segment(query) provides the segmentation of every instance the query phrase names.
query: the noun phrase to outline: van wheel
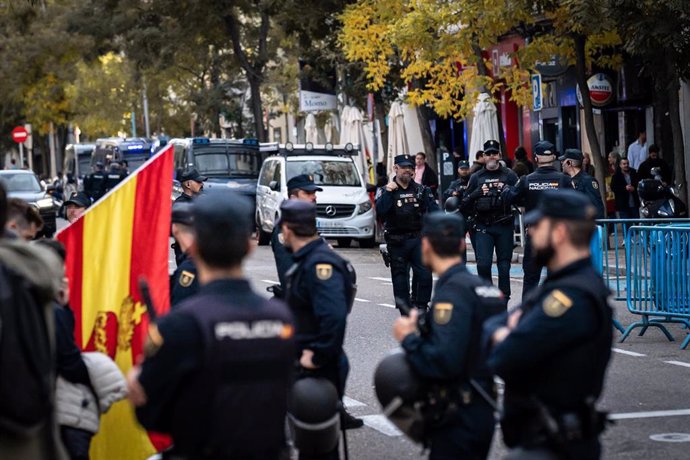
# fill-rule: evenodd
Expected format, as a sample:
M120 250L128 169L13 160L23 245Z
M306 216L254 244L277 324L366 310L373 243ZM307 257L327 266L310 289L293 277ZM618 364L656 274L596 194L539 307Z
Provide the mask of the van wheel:
M337 238L338 247L345 248L349 248L351 244L352 240L352 238Z
M267 232L263 231L260 225L257 229L258 235L258 245L261 246L265 246L269 244L271 240L272 234Z
M359 244L360 248L371 248L375 247L376 243L376 241L375 237L370 237L372 238L361 239L359 240Z

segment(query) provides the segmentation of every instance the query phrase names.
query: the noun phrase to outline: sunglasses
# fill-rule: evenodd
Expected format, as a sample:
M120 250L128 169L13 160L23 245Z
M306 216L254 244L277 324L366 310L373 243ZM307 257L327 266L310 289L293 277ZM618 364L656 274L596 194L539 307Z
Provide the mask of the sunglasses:
M499 156L500 154L500 152L486 152L485 151L484 156Z

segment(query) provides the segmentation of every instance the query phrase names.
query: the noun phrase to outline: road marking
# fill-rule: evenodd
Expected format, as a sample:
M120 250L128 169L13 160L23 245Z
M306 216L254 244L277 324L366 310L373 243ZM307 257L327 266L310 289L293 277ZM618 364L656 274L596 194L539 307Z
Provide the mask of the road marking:
M369 277L369 279L374 280L388 282L392 282L392 280L391 278L377 277Z
M690 434L682 433L664 433L660 434L650 435L650 439L654 441L675 443L690 442Z
M367 405L366 404L348 397L349 396L344 396L343 399L343 404L344 404L346 408L360 407L364 407Z
M387 304L379 304L377 305L389 308L396 308L396 306L395 305Z
M384 415L368 415L360 417L364 422L364 424L378 431L387 436L394 437L403 435Z
M647 355L639 353L621 349L617 348L612 348L612 352L613 351L617 353L623 354L636 357L644 357Z
M367 303L371 302L370 301L365 299L355 298L355 301Z
M622 413L618 414L611 414L608 418L612 420L623 420L628 419L649 418L662 417L685 416L690 415L690 409L681 409L679 410L653 411L643 412Z
M271 280L263 279L261 280L259 280L265 283L272 284L280 284L278 283L280 282Z
M686 367L690 368L690 363L683 362L679 361L663 361L666 363L679 366Z

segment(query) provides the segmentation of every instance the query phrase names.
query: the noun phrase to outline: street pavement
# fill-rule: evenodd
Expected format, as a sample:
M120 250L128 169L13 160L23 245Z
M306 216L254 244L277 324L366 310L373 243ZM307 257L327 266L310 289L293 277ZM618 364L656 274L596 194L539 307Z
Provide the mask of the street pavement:
M634 334L624 343L613 343L614 351L608 373L605 392L600 404L602 409L610 412L617 421L603 436L604 459L690 459L690 351L679 350L679 344L686 333L679 327L671 326L670 330L677 342L669 343L659 331L651 329L641 338ZM360 429L347 432L351 459L419 459L423 448L409 441L390 425L382 414L373 389L373 372L380 359L397 346L391 335L391 325L399 314L394 308L390 272L383 264L377 249L335 249L338 253L349 259L357 270L358 280L357 298L348 322L346 349L352 368L346 390L347 397L346 404L353 414L364 419L366 426ZM257 290L266 294L265 288L278 280L270 246L257 247L246 264L245 270ZM519 266L515 263L511 272L512 305L517 305L521 295L522 274ZM627 311L623 302L615 305L617 318L626 326L635 320ZM490 459L500 459L505 452L497 430ZM468 268L476 272L475 264L469 263ZM615 330L616 339L621 335Z

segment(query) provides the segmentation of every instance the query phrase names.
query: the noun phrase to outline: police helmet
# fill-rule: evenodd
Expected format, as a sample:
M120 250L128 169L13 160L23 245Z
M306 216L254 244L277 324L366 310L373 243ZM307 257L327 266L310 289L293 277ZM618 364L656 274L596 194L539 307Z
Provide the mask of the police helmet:
M456 196L451 196L453 197L450 197L445 201L444 208L445 213L450 214L454 214L459 212L460 203L460 199Z
M639 182L638 187L638 192L639 196L642 200L647 202L656 200L664 198L664 187L662 183L658 180L654 179L644 179Z
M292 387L288 402L288 420L295 447L303 454L323 454L333 451L339 443L340 427L340 403L337 391L333 384L324 378L307 377L297 380Z
M384 413L396 427L415 442L422 443L424 439L424 418L421 411L420 397L421 393L419 380L407 360L404 352L398 349L387 356L377 366L374 376L375 391Z

